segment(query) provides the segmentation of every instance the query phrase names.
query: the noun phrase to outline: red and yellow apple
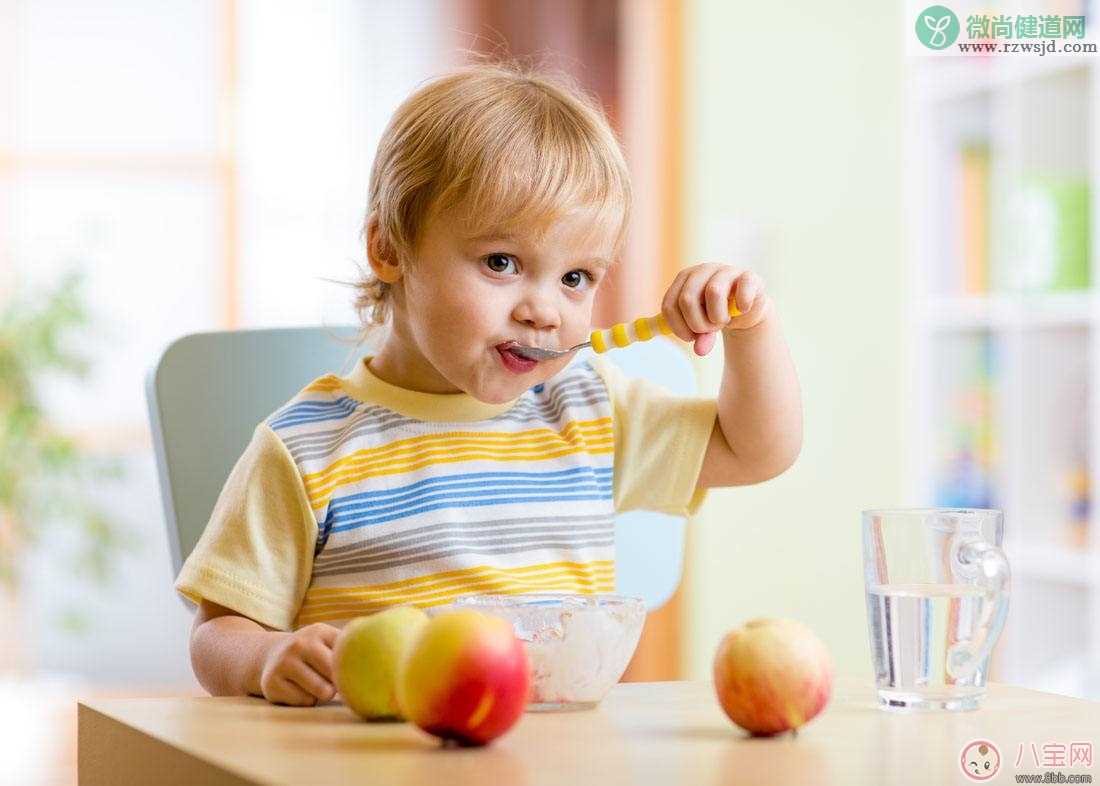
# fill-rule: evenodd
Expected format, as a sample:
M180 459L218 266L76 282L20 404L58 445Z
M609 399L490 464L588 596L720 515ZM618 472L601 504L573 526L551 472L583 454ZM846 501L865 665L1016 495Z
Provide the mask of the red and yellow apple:
M717 650L713 665L714 687L723 710L734 723L754 735L767 736L798 729L821 712L830 698L833 679L832 659L823 642L804 624L792 619L758 618L725 635Z
M423 730L443 740L466 746L484 745L509 730L524 712L530 688L530 665L525 647L507 620L470 609L442 612L424 626L402 662L398 675L397 694L404 716Z

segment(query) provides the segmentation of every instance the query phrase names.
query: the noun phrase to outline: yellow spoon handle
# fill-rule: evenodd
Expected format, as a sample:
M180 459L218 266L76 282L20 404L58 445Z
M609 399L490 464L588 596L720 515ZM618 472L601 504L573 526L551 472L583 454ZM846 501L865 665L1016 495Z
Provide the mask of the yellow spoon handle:
M650 317L637 319L632 322L620 323L606 329L593 331L590 335L591 346L596 353L601 354L613 348L625 347L637 341L647 341L660 334L667 335L674 335L662 313ZM742 315L732 299L730 305L730 315L734 317Z

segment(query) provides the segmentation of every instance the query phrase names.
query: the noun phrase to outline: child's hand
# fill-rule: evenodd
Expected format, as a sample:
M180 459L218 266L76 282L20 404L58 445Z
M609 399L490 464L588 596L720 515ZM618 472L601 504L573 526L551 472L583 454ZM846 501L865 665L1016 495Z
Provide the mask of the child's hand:
M260 682L263 695L269 702L297 706L313 706L330 701L335 695L333 663L333 650L339 629L324 623L316 623L289 633L282 633L281 637L266 655Z
M719 329L742 330L754 327L765 319L770 301L763 291L763 281L754 273L718 263L704 263L682 270L674 280L663 298L662 313L675 335L686 341L694 341L696 355L706 355L714 345ZM731 305L735 305L740 314L731 317Z

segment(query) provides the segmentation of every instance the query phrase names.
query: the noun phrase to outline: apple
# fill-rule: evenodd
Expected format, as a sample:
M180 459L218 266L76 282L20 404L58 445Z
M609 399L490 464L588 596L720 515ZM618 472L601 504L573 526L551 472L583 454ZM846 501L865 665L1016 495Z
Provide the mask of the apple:
M442 612L429 620L403 660L398 677L398 700L405 717L424 731L444 741L462 746L485 745L511 728L525 711L530 687L530 665L524 643L517 638L510 621L471 609Z
M396 683L399 666L408 649L429 619L425 611L413 606L397 606L370 615L358 617L347 623L338 634L333 651L334 680L345 704L358 715L365 719L402 719L396 696Z
M726 634L717 649L713 664L714 687L720 704L728 717L737 725L756 736L769 736L790 730L795 731L820 713L830 698L833 679L833 661L823 642L804 624L792 619L757 618Z

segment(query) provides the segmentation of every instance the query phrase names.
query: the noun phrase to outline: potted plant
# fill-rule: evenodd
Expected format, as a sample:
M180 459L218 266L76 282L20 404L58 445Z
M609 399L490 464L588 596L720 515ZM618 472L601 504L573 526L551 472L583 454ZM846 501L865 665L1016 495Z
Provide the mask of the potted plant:
M20 590L22 562L29 550L39 543L48 528L61 527L76 531L78 547L71 572L75 579L103 585L109 580L114 555L135 545L133 533L87 499L81 485L121 476L117 463L84 452L72 438L52 426L40 403L41 384L58 373L85 378L90 364L71 349L72 336L90 324L82 299L83 275L74 269L46 294L19 294L0 304L0 620L0 673L29 676L26 641L21 628ZM85 621L79 609L67 609L59 623L78 633Z

